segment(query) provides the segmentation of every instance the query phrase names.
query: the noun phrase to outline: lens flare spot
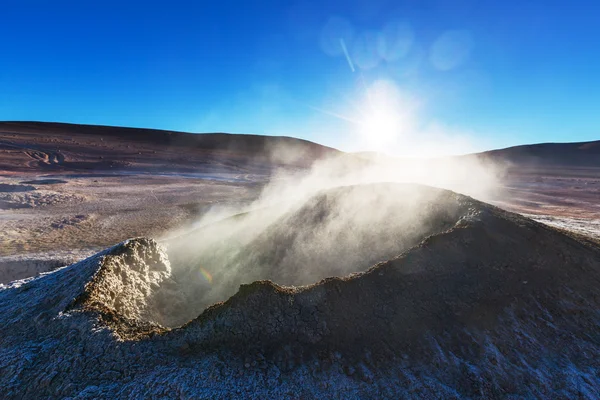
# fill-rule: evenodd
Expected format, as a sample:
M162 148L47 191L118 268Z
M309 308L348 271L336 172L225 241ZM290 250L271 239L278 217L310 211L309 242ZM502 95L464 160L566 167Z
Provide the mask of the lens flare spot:
M435 68L442 71L447 71L457 67L466 62L471 52L473 45L473 41L472 37L468 31L447 31L440 36L432 45L430 55L430 61Z
M213 277L211 273L202 267L200 267L199 270L201 276L210 284L212 284L213 280Z

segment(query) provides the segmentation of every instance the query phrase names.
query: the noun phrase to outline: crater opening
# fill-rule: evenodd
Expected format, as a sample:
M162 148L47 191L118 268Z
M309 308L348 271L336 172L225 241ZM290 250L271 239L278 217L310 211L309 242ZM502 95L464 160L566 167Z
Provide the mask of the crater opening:
M259 280L270 280L282 286L300 286L313 284L329 277L340 277L364 271L379 262L389 260L418 244L427 237L444 231L454 226L472 205L468 198L449 191L411 184L369 184L328 189L290 207L270 207L224 219L165 242L172 268L172 278L185 305L172 317L170 326L181 325L198 316L208 306L227 299L238 291L240 285Z
M474 202L469 198L449 191L416 185L386 184L369 184L328 189L288 207L271 207L226 218L164 242L161 246L151 239L138 239L127 242L115 253L108 255L99 274L88 289L88 304L99 311L107 312L160 329L178 327L199 316L209 306L226 300L238 292L240 285L268 279L282 286L299 286L310 285L330 277L342 277L365 271L376 263L393 259L430 236L449 230L471 212Z

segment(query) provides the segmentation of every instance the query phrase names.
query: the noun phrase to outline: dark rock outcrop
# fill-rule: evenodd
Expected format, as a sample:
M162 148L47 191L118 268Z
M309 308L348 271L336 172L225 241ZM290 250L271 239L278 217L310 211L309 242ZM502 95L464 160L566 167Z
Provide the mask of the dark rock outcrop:
M286 398L294 397L481 398L530 397L549 398L595 398L599 397L600 321L600 249L591 242L568 236L541 224L459 195L441 191L436 203L440 210L452 209L451 218L438 225L416 244L402 247L397 256L343 277L328 278L304 287L284 287L270 281L258 281L244 285L229 300L211 306L199 316L178 328L166 328L188 300L188 291L178 292L179 281L160 246L150 239L133 239L71 266L33 280L17 282L0 290L0 383L5 398L73 397ZM262 235L250 244L267 243ZM319 201L314 202L309 209L318 210ZM264 259L281 261L272 254ZM290 213L283 220L300 214ZM455 206L446 207L452 198ZM368 184L362 190L373 191Z

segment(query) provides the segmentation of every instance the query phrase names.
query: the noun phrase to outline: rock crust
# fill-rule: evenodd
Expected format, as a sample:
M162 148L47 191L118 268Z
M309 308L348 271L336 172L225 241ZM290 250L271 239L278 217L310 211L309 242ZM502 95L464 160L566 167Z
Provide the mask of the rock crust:
M600 250L594 243L565 235L547 226L460 195L450 194L465 206L452 227L432 235L393 258L347 276L325 279L307 286L287 287L263 280L244 285L230 299L214 305L181 327L167 328L188 299L181 293L163 248L152 239L131 239L78 263L34 279L14 282L0 291L0 387L5 398L67 397L72 398L160 397L177 398L373 398L504 398L508 397L599 398L600 338Z

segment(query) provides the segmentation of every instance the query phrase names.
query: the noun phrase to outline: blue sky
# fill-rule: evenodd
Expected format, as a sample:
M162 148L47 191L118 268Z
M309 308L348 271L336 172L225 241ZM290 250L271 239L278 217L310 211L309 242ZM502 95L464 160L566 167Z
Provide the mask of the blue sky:
M600 3L593 1L512 0L306 1L121 1L3 0L0 27L0 120L33 120L132 126L200 132L256 133L297 136L347 150L377 150L395 154L456 153L535 142L600 140Z

